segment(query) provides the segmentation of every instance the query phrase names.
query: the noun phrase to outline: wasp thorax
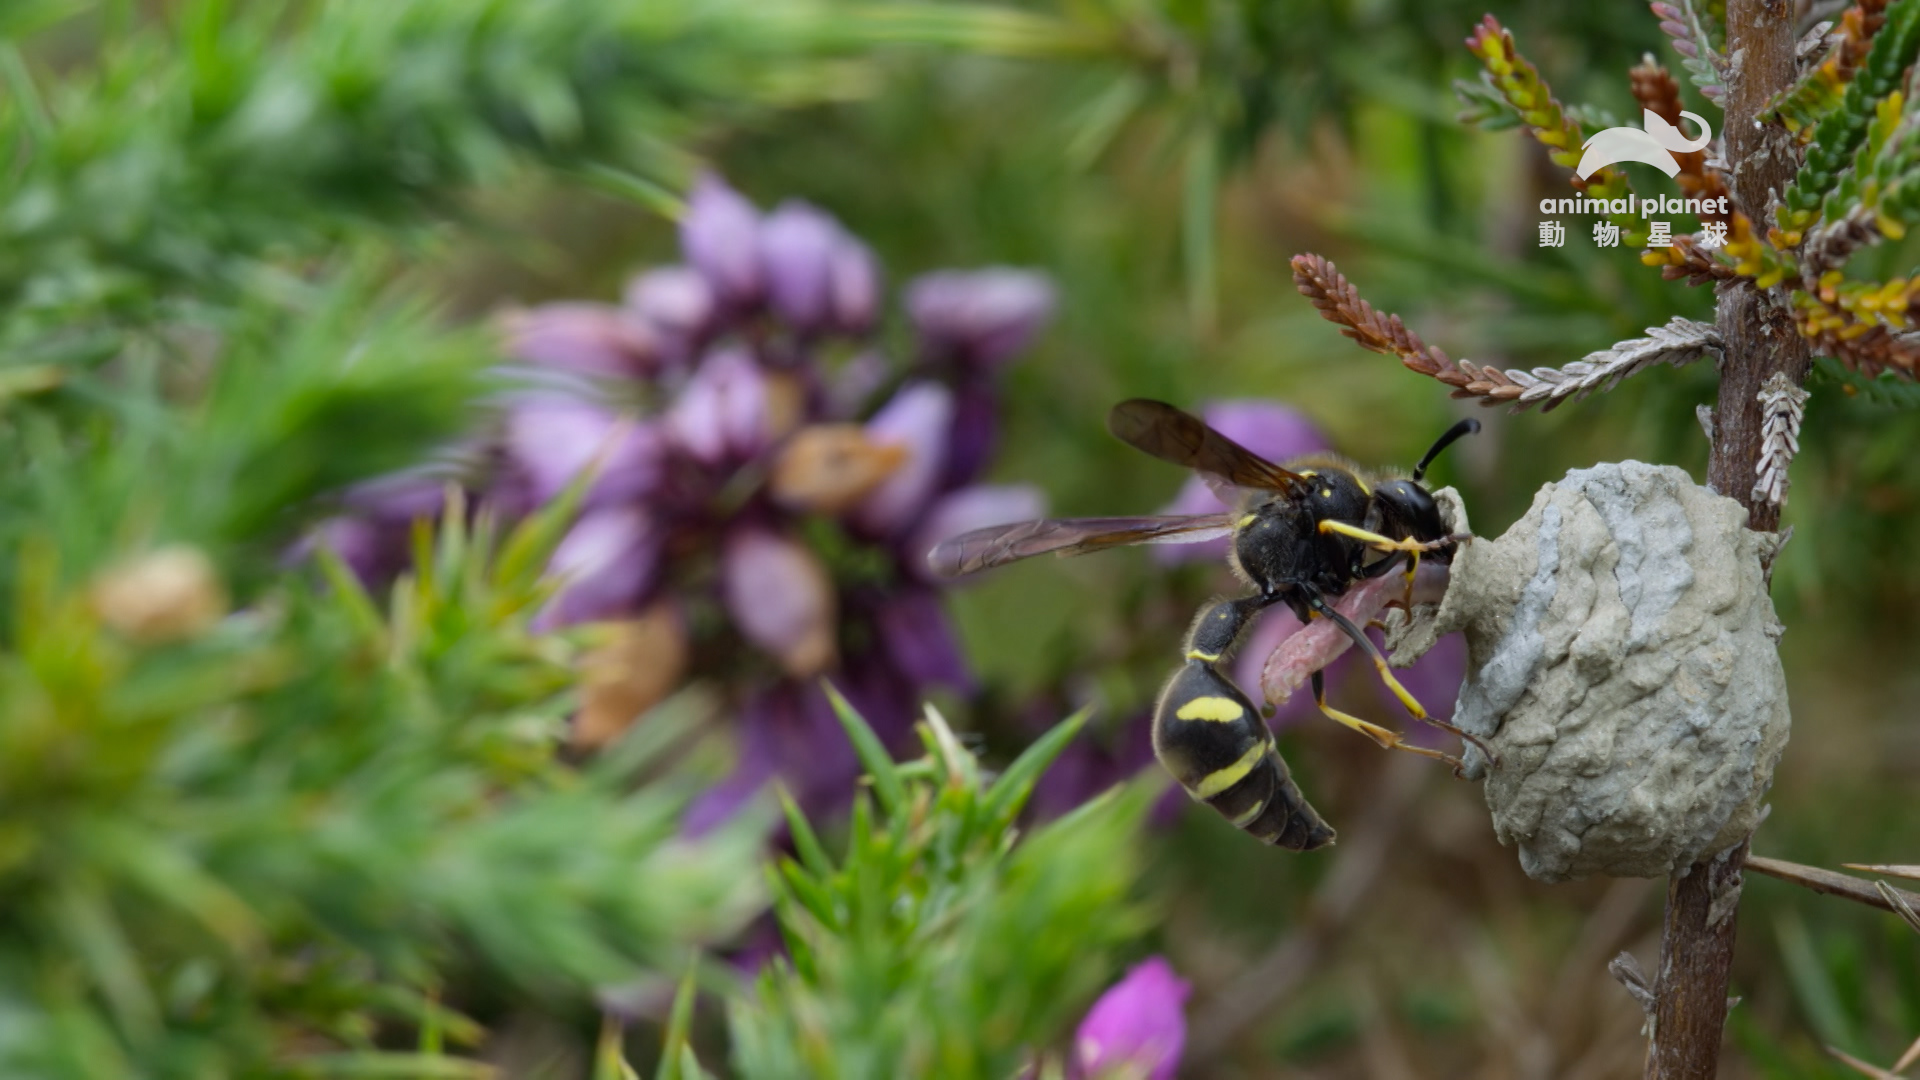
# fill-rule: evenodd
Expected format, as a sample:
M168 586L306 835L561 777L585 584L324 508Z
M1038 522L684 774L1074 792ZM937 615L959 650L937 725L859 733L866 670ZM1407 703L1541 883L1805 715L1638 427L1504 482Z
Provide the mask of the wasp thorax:
M1529 512L1500 538L1463 546L1441 608L1401 637L1398 659L1411 659L1442 633L1464 629L1471 659L1453 719L1485 740L1503 763L1487 777L1486 794L1500 840L1518 847L1523 870L1538 880L1556 881L1593 875L1660 877L1738 843L1754 829L1790 724L1784 676L1775 643L1780 631L1766 588L1765 565L1778 547L1774 536L1748 531L1742 506L1697 485L1679 469L1628 462L1577 470L1539 491Z

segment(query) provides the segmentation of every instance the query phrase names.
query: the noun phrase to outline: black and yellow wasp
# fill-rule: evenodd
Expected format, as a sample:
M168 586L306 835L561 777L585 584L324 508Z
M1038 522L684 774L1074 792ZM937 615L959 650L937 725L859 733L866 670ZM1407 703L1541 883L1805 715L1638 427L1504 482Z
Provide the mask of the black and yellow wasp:
M941 576L961 576L1040 554L1074 555L1126 545L1196 542L1230 535L1232 567L1255 591L1248 596L1213 601L1200 611L1184 641L1184 661L1159 697L1152 742L1158 759L1190 793L1263 842L1303 852L1331 844L1335 833L1301 795L1259 711L1219 668L1253 617L1274 603L1285 603L1304 624L1315 617L1330 620L1362 650L1412 716L1479 744L1461 729L1431 716L1393 676L1377 646L1332 604L1358 580L1380 577L1405 561L1409 587L1420 558L1446 562L1464 537L1451 534L1433 497L1420 485L1426 468L1453 441L1480 428L1477 420L1462 420L1438 439L1408 478L1368 478L1352 465L1331 457L1313 457L1276 465L1254 454L1186 412L1165 403L1135 398L1113 408L1108 427L1117 438L1156 458L1197 471L1232 510L1217 514L1041 520L979 529L942 542L929 553L930 566ZM1405 742L1399 734L1328 706L1322 674L1312 674L1314 698L1325 715L1381 744L1461 765L1455 757Z

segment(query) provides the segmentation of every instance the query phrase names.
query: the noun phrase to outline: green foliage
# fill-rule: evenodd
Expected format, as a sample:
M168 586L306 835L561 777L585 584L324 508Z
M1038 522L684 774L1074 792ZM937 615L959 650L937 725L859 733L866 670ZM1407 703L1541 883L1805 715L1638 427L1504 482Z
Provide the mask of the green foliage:
M1818 357L1808 384L1811 388L1831 387L1850 396L1856 396L1873 404L1902 409L1920 407L1920 385L1887 372L1871 378L1850 370L1830 357Z
M836 863L797 807L786 805L796 853L772 875L776 909L791 957L770 964L750 997L732 1003L735 1072L751 1079L1012 1076L1036 1051L1057 1043L1075 1015L1114 972L1115 953L1145 929L1144 912L1127 898L1140 870L1139 827L1155 785L1123 787L1017 839L1012 822L1041 772L1082 727L1084 714L1060 723L996 778L989 779L936 711L919 727L927 757L903 766L888 761L860 718L837 696L835 703L868 768L873 796L856 802L845 855Z
M128 632L107 593L64 587L50 551L30 544L20 581L15 649L0 660L0 893L9 899L0 931L6 1038L0 1041L0 1072L32 1076L337 1074L381 1063L417 1075L452 1075L461 1069L374 1053L381 1024L423 1021L454 957L470 952L482 969L511 985L577 998L734 926L752 910L757 834L750 822L692 848L675 840L690 777L627 790L630 772L704 718L690 701L662 711L642 729L651 748L583 774L562 768L552 754L567 709L574 650L564 639L531 635L524 621L548 587L526 571L553 522L537 516L499 543L485 514L469 529L454 515L384 609L340 571L324 586L288 581L266 602L200 630L159 638ZM447 1035L472 1039L472 1024L443 1016Z
M1782 227L1795 230L1810 222L1865 142L1879 102L1897 89L1902 77L1920 51L1920 1L1896 0L1887 7L1886 22L1875 38L1862 68L1847 85L1838 108L1824 116L1815 127L1803 164L1783 195Z
M1038 50L1052 42L1046 21L960 10L905 21L889 6L850 12L804 0L724 0L695 4L609 4L583 0L340 0L296 6L190 0L168 22L104 41L98 66L48 87L44 103L18 95L0 113L0 140L26 148L0 210L0 303L56 314L100 310L143 315L163 298L189 292L201 301L245 290L259 258L320 251L356 226L411 226L426 212L448 212L464 188L501 177L516 157L639 177L643 184L683 178L691 163L675 146L702 123L742 117L758 107L843 96L862 87L861 69L836 59L878 39Z

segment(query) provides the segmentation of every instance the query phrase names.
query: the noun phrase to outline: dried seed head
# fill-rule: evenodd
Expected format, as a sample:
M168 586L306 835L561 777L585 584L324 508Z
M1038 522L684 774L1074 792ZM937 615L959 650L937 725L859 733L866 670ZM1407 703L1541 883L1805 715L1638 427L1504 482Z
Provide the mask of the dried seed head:
M162 644L188 638L205 631L227 613L228 597L211 562L196 548L179 545L162 548L135 558L103 573L95 582L89 595L94 610L103 622L117 632L145 644Z

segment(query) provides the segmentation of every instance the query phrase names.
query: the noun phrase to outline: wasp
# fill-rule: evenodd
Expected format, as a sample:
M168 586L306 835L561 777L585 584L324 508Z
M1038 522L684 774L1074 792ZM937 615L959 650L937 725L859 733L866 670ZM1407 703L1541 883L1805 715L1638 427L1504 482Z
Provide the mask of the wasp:
M1477 738L1429 714L1392 674L1378 647L1333 603L1358 581L1380 577L1404 563L1410 600L1413 574L1422 558L1447 563L1466 536L1452 534L1435 500L1422 484L1426 469L1453 441L1480 429L1478 420L1461 420L1438 439L1407 478L1369 476L1341 459L1317 456L1277 465L1249 451L1187 412L1162 402L1136 398L1113 407L1108 426L1114 436L1157 459L1196 471L1232 511L1212 514L1041 520L979 529L944 541L929 552L929 565L940 576L957 577L1042 554L1075 555L1129 545L1196 542L1230 536L1230 566L1253 591L1242 597L1213 600L1198 613L1183 642L1183 661L1160 695L1152 724L1155 755L1193 798L1214 808L1238 828L1271 845L1304 852L1331 844L1336 833L1301 795L1260 712L1219 667L1255 616L1276 603L1285 603L1303 624L1317 617L1332 622L1360 648L1410 715L1484 748ZM1310 677L1316 703L1324 715L1384 746L1436 758L1461 769L1459 758L1406 742L1400 734L1328 706L1321 672Z

